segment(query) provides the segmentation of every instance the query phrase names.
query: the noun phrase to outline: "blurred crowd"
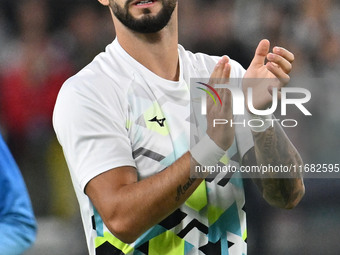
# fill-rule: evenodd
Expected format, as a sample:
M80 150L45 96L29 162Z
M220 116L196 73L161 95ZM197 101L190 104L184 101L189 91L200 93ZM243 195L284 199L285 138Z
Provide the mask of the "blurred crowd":
M70 184L66 168L60 148L57 143L52 129L51 118L57 94L64 81L91 61L95 55L104 50L106 44L112 41L114 34L110 19L109 14L102 9L97 2L72 4L65 2L55 3L43 0L22 0L18 1L1 2L0 13L0 99L1 109L0 116L1 130L5 137L8 144L22 171L31 195L35 212L38 216L53 213L67 217L74 212L74 200L67 195Z
M311 72L319 76L328 69L339 69L340 47L339 43L340 32L339 28L340 22L340 2L336 0L290 0L284 1L274 0L260 1L232 0L194 1L190 0L180 2L181 19L180 23L181 41L186 47L196 51L201 51L217 55L227 54L238 61L246 67L252 57L254 49L259 41L264 38L269 39L273 45L281 45L291 50L296 56L295 72Z
M19 0L15 1L0 0L0 129L20 167L29 190L35 212L38 217L52 215L64 218L71 218L78 215L76 201L61 150L57 142L52 128L51 119L53 108L58 90L65 80L86 65L114 39L115 35L109 11L94 0ZM338 142L334 140L340 128L339 99L340 91L337 87L340 67L340 0L251 0L185 0L179 2L179 40L184 47L194 52L199 51L214 55L228 55L242 64L245 68L249 65L258 42L263 38L269 39L273 45L279 45L291 50L296 56L292 78L293 86L310 88L313 98L309 106L314 118L302 120L301 132L291 134L306 161L337 161Z

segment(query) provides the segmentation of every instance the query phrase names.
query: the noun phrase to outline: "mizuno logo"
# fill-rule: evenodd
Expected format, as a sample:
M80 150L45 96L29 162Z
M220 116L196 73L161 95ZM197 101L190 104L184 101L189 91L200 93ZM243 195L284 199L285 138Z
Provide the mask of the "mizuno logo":
M159 127L164 127L164 123L166 119L167 118L158 119L156 115L154 118L149 120L151 122L156 122L161 126Z

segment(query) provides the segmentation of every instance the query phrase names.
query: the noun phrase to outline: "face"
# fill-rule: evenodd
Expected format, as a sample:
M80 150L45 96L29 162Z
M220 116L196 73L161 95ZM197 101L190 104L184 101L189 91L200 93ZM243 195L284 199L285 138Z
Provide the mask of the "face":
M177 0L127 0L123 7L117 3L119 0L110 0L110 7L113 13L118 20L124 25L130 29L136 32L141 33L155 33L163 29L168 23L177 4Z

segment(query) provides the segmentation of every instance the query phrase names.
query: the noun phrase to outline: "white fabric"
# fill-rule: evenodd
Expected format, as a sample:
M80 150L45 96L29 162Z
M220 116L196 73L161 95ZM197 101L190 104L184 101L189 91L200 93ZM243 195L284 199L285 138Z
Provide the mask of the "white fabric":
M226 152L221 148L207 135L205 135L190 151L193 158L202 166L212 166L216 165Z
M145 178L162 170L178 158L189 149L190 125L184 121L190 114L190 95L188 86L191 77L209 77L219 58L199 53L195 54L184 50L182 46L178 47L180 59L180 80L176 82L166 80L156 75L136 61L119 45L118 40L115 40L85 68L65 82L59 93L53 115L53 125L59 141L62 146L79 203L89 249L91 255L95 254L94 240L97 234L92 227L91 218L93 214L93 207L89 199L84 193L85 186L91 179L108 170L122 166L131 166L136 168L140 179ZM171 133L165 135L156 123L150 123L143 112L149 112L152 105L147 98L152 94L157 104L162 106L160 110L152 110L149 116L164 117ZM250 132L236 132L236 138L238 149L242 155L252 147L252 137ZM152 150L165 158L156 162L148 157L136 156L142 148ZM243 77L244 69L236 62L231 59L231 78ZM141 129L144 124L147 128ZM144 118L140 119L142 113Z

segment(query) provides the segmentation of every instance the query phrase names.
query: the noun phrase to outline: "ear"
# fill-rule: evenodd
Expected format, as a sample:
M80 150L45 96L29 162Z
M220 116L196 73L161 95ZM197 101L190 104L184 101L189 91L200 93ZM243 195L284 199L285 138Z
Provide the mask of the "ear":
M109 5L109 0L98 0L102 5L107 6Z

